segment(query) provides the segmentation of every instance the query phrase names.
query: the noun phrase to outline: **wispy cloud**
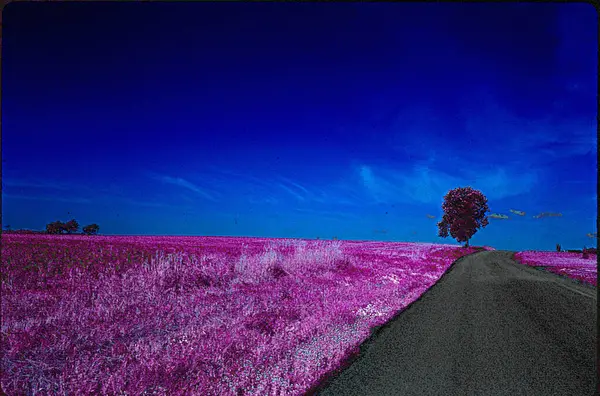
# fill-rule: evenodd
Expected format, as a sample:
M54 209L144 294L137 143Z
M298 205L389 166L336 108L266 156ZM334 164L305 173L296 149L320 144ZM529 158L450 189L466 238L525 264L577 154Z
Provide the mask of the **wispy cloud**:
M419 164L410 166L400 169L396 169L363 165L359 167L358 174L360 183L376 202L385 203L401 202L408 203L438 203L449 190L454 188L468 185L483 192L490 199L500 199L528 192L534 187L538 177L536 172L532 170L524 172L507 167L502 167L491 170L470 171L460 176L450 175L443 170Z
M281 183L276 184L282 189L299 200L302 201L306 201L306 198L290 188Z
M42 195L11 194L7 193L3 193L1 197L8 199L23 200L42 201L57 202L76 203L96 205L99 204L108 204L112 205L118 203L135 206L156 207L171 207L176 206L160 202L155 202L132 199L124 197L104 195L90 197L72 196L66 195L62 196ZM179 204L177 207L181 207Z
M294 211L300 213L319 216L321 217L340 218L348 219L349 218L355 219L359 217L354 214L350 213L346 213L337 211L332 211L318 210L306 208L295 208Z
M122 185L114 183L98 185L88 185L84 183L79 183L71 181L59 180L20 179L6 178L2 180L3 190L10 192L15 188L40 190L46 192L53 192L59 194L64 194L67 190L69 195L78 194L83 194L89 196L91 200L99 197L100 193L108 197L122 197L126 196L126 192ZM39 196L48 196L52 194L40 193ZM23 194L23 196L33 196L33 194Z
M312 195L306 188L299 184L289 179L283 177L279 178L284 181L302 191L306 194L308 195Z
M556 159L588 154L595 154L597 150L597 121L595 117L562 117L553 113L542 117L535 118L518 116L500 105L490 94L480 94L478 111L470 112L466 119L466 127L465 131L468 137L482 143L488 142L493 144L496 154L502 153L507 157L527 156L527 161L531 163L545 163ZM507 131L511 131L518 138L512 139L503 139Z
M273 189L273 183L261 178L255 176L215 167L211 166L209 169L213 175L218 175L225 176L225 178L220 178L220 181L230 182L232 179L235 180L237 185L241 182L253 187L258 186L269 189Z
M105 202L113 202L115 201L135 206L156 207L176 207L181 208L181 205L172 205L160 202L156 202L144 201L132 199L121 197L106 197Z
M280 202L276 198L268 196L266 196L261 198L251 197L248 199L251 204L270 204L275 205L273 204L277 204Z
M60 181L28 179L4 179L3 184L8 187L3 190L3 197L13 199L47 201L75 203L104 204L112 204L119 203L136 206L159 207L166 207L170 205L160 202L155 202L140 200L127 196L122 186L111 184L95 187L72 182ZM20 193L16 194L10 192L13 187L18 188L29 188L43 190L45 193L27 194Z
M196 185L182 178L178 177L173 177L165 175L161 175L150 173L151 177L164 183L173 185L187 189L194 192L203 197L212 201L216 201L215 197L203 189Z
M89 203L93 200L86 198L66 196L59 196L37 195L33 195L11 194L3 193L1 197L10 199L33 200L50 201L57 202L80 203Z
M311 188L311 191L297 182L284 177L278 178L289 185L289 186L283 186L285 190L291 193L295 196L301 196L303 200L324 203L328 201L328 195L323 191L316 188ZM298 190L291 192L290 185ZM280 187L283 185L280 182Z
M315 186L307 186L303 183L283 176L263 177L258 177L254 175L245 174L238 172L212 167L211 170L213 175L221 175L226 177L226 180L221 180L221 182L235 180L235 184L237 192L241 188L250 191L263 191L267 194L277 194L278 191L282 191L287 194L279 199L271 195L272 200L283 200L286 196L290 196L299 201L307 203L311 202L316 203L338 203L339 198L348 201L347 194L341 193L334 188L327 188Z
M5 186L12 187L16 187L37 188L42 189L65 190L72 190L75 188L81 187L71 183L46 181L34 180L12 179L4 179L2 182L3 187Z

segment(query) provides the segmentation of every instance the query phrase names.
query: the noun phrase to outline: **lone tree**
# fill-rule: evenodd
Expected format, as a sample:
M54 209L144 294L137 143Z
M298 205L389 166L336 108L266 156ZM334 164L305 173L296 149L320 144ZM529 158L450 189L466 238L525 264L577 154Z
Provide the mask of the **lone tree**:
M65 224L60 221L56 221L46 225L46 232L49 234L62 234L62 233L65 229Z
M76 233L79 228L79 223L74 219L72 219L70 220L64 224L64 228L67 233L69 234Z
M438 224L439 232L438 236L446 238L449 234L459 242L466 242L465 247L469 247L469 240L476 232L478 228L487 226L489 223L486 214L489 210L487 203L487 199L481 192L470 187L460 187L449 191L445 196L442 206L444 213L442 220Z
M82 230L84 234L90 235L94 235L98 233L99 229L99 227L96 223L85 226L84 226Z

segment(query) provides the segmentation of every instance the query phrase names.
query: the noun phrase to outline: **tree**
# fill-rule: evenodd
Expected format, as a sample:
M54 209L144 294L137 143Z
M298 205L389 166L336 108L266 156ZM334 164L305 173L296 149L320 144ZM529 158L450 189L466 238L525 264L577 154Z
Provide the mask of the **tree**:
M46 232L49 234L62 234L62 233L65 229L65 224L59 221L55 221L46 225Z
M66 223L64 225L64 230L69 234L77 232L77 231L79 228L79 224L75 219L71 219Z
M93 235L97 234L99 230L99 226L96 224L91 224L83 227L83 233L89 235Z
M487 226L489 222L485 213L490 211L487 204L487 199L481 192L470 187L460 187L449 191L445 196L442 206L444 214L438 225L440 237L448 237L448 233L459 242L466 242L465 247L469 247L469 240L476 232L478 228Z
M589 253L588 249L584 246L583 250L582 251L582 258L584 259L588 259L589 257Z

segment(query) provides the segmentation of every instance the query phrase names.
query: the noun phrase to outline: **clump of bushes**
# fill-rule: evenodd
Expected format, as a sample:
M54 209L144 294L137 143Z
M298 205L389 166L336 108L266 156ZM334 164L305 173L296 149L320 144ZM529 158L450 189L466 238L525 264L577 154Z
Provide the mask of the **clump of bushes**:
M95 235L97 234L99 230L99 226L96 224L94 223L83 227L82 231L83 231L84 234L89 235Z
M55 221L46 225L46 234L72 234L77 232L79 228L79 223L74 219L72 219L65 223L59 221ZM100 227L94 223L93 224L87 225L82 228L82 234L89 235L94 235L98 233Z
M597 255L597 249L595 248L585 248L585 246L582 252L582 258L587 259L588 259L590 254Z

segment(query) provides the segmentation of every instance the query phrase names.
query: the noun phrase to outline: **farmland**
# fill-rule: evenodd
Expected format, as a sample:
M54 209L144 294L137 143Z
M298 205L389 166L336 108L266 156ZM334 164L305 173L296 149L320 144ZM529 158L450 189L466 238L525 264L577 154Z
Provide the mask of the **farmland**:
M106 237L27 235L2 235L2 389L9 394L90 394L173 394L230 395L303 394L325 373L334 369L368 337L373 327L384 323L427 291L459 257L487 248L464 248L454 245L371 242L209 237Z

